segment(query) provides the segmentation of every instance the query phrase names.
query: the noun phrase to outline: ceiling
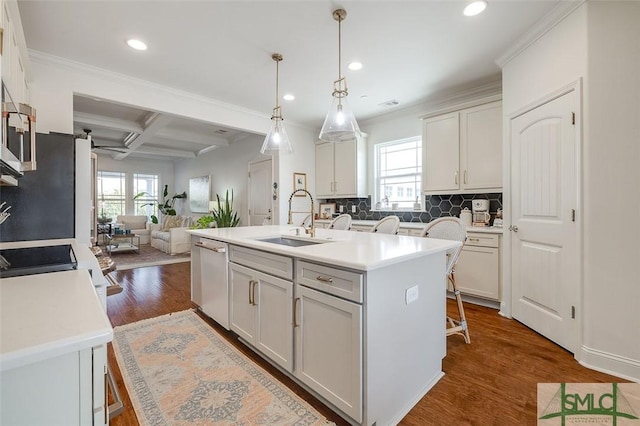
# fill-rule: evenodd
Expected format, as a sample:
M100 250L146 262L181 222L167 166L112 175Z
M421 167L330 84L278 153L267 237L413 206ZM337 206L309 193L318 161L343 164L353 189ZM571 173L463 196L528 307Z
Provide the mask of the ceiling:
M275 65L270 55L276 51L285 57L280 64L280 96L288 92L296 96L294 101L280 101L285 119L319 130L330 102L330 96L338 71L338 25L331 15L336 7L346 8L348 16L342 24L342 72L347 78L350 104L359 121L417 104L449 90L467 88L500 80L500 70L495 61L523 34L561 2L557 0L490 0L486 12L474 17L466 17L461 13L466 1L399 1L363 0L338 2L322 0L274 1L267 0L221 1L150 0L140 1L95 1L18 0L27 46L31 49L204 96L269 115L275 104ZM120 159L130 155L169 159L188 158L246 137L243 132L97 99L75 96L74 103L76 134L89 127L97 144L122 146L131 133L135 135L126 154L110 153ZM144 52L131 50L125 43L128 38L140 38L150 47ZM364 68L351 72L346 65L352 61L360 61Z

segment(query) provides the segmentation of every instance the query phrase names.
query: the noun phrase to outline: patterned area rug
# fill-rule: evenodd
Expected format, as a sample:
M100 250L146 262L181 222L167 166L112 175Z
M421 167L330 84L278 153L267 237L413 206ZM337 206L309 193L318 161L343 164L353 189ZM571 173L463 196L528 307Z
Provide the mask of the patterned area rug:
M332 425L317 411L240 352L220 336L193 311L189 310L116 327L113 345L114 351L136 414L141 425L319 425Z
M173 255L166 254L160 250L154 248L147 244L139 246L139 253L131 252L112 253L110 256L115 263L118 270L123 270L141 267L175 263L190 261L190 253L185 253ZM103 252L106 252L103 246Z

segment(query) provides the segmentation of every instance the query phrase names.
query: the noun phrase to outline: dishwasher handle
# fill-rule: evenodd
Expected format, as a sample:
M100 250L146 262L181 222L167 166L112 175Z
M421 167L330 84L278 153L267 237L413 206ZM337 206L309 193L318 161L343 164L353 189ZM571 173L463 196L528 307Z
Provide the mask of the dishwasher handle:
M204 243L200 241L199 241L195 243L195 246L209 250L210 250L217 253L224 253L226 252L226 248L224 247L210 247L208 246Z

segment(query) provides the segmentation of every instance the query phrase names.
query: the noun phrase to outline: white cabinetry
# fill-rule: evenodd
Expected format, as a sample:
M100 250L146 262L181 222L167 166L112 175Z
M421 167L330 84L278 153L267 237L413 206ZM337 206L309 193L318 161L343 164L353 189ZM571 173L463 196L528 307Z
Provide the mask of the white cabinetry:
M325 143L316 145L316 157L315 161L316 179L316 190L317 198L333 198L366 197L366 141L364 137L359 137L354 140L336 143Z
M233 263L229 263L229 277L231 293L230 298L230 328L246 341L273 361L289 372L293 372L293 347L292 312L293 286L292 281L285 280L251 268ZM293 263L292 259L282 256L274 255L249 249L231 246L231 261L239 261L234 254L234 249L239 249L243 256L255 251L256 259L282 258L277 261Z
M502 111L501 102L493 102L429 118L423 120L423 191L429 194L471 192L500 192L502 187Z
M1 69L2 79L11 98L14 104L22 103L29 104L29 89L25 63L28 59L28 54L25 47L21 48L24 44L24 39L23 30L18 10L17 1L2 1L2 26L3 30L2 45L2 60Z
M500 275L500 235L496 234L478 233L468 232L468 238L459 256L455 269L456 282L458 287L462 293L487 299L499 301L501 284Z
M0 425L108 425L108 413L106 397L106 344L69 353L2 372L0 378Z

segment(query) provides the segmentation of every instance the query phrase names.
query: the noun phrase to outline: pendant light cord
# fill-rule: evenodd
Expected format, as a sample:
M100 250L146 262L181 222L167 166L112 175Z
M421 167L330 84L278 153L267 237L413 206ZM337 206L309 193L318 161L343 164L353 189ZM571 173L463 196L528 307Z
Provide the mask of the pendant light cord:
M338 21L339 25L338 49L339 53L338 70L339 80L342 78L341 73L341 27L342 17L339 17Z
M279 108L279 101L278 97L279 87L279 60L276 60L276 85L275 98L275 102L276 108Z

